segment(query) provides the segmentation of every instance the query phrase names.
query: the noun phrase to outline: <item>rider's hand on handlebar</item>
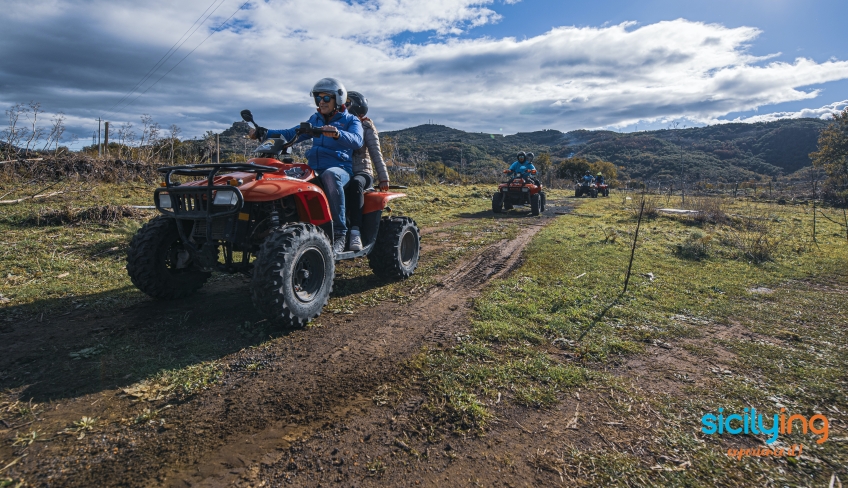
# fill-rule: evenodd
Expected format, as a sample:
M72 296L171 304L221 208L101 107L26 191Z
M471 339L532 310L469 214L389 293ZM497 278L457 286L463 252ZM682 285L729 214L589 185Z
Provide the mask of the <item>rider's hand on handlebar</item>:
M389 181L380 181L379 184L379 189L384 192L389 190Z
M326 126L321 127L321 131L323 132L325 136L332 137L333 139L337 139L341 136L337 128L333 126L328 125L324 125Z

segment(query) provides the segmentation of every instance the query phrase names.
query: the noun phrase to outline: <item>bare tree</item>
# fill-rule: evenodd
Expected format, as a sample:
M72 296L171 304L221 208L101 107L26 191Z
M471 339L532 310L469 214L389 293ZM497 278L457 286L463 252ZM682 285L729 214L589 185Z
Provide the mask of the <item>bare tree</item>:
M174 165L173 164L174 160L174 144L178 137L181 132L181 130L176 124L172 124L169 128L170 152L170 164Z
M51 145L55 145L54 155L58 154L59 144L61 142L65 129L64 121L65 121L64 113L60 112L52 117L51 128L42 151L50 150L49 149Z
M119 128L117 134L119 145L119 159L123 158L123 151L127 149L129 150L128 158L132 160L132 152L131 147L133 146L136 136L135 132L132 130L133 126L130 122L125 122Z
M21 140L26 134L26 127L19 127L19 120L21 115L25 114L27 110L26 104L18 103L6 110L5 113L8 119L8 124L7 128L3 130L2 135L3 139L6 144L6 157L9 159L16 155L16 149L19 145Z
M146 161L152 158L157 149L161 131L161 128L157 122L153 121L153 117L148 114L141 115L142 129L138 146L139 150L139 158Z
M43 112L41 109L41 104L37 102L32 101L29 103L28 110L24 114L30 123L29 136L26 142L25 153L29 154L31 148L34 150L41 138L43 138L45 132L44 128L38 126L38 116Z

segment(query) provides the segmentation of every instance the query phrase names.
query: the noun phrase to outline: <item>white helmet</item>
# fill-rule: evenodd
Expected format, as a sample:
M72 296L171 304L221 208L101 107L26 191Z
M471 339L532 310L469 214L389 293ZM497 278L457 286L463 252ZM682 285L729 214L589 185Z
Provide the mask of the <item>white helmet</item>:
M314 97L319 93L330 93L335 94L337 109L341 109L345 104L347 97L347 90L341 82L334 78L324 78L315 83L310 94ZM316 106L319 104L316 100Z

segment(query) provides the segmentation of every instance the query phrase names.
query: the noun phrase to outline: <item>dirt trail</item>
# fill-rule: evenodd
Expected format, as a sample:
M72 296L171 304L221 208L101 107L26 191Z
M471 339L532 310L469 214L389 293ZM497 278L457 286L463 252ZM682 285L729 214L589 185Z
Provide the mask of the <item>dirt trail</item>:
M112 422L82 442L64 437L34 448L10 473L39 486L225 486L245 475L246 468L277 463L284 457L292 441L333 422L367 412L380 385L391 382L399 366L428 343L440 344L449 340L464 327L471 302L488 282L518 267L522 250L545 224L547 219L527 219L518 237L491 245L444 276L437 286L411 304L384 303L357 315L321 316L320 327L298 330L263 346L244 349L226 358L227 370L217 384L183 403L137 405L114 390L71 400L42 415L46 423L67 413L97 415ZM115 419L115 412L134 416L145 407L161 411L155 422L127 426L126 419ZM89 406L99 403L96 411Z

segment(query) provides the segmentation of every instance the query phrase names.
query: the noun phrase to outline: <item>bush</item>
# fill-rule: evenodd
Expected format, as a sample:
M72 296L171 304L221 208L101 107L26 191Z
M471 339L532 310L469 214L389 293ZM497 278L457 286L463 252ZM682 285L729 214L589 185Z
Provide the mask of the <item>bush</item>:
M738 258L750 260L752 263L758 264L774 260L782 247L783 243L781 238L772 234L768 225L752 225L744 230L739 230L733 229L723 235L723 242L730 247L736 250Z
M700 260L708 258L710 253L710 243L712 239L712 235L705 235L700 232L695 232L690 235L681 243L677 244L676 249L676 254L682 258L701 261Z

